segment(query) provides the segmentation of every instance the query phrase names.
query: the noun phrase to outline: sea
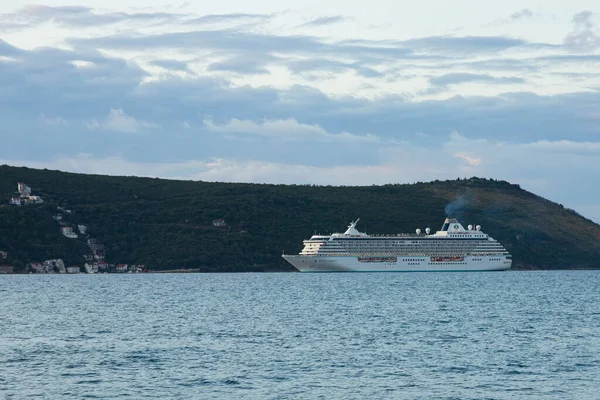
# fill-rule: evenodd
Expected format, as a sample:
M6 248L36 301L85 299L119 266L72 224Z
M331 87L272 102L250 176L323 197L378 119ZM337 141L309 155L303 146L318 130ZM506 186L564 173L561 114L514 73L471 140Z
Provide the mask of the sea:
M509 271L476 273L356 273L307 274L293 273L189 274L0 275L0 399L415 399L600 399L600 271Z

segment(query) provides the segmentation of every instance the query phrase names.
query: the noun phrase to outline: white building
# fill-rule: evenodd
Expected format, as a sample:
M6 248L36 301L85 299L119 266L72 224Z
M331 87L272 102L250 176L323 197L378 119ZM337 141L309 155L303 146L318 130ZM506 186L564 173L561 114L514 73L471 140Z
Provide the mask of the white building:
M20 197L14 197L10 199L10 204L12 205L21 206L21 201Z
M29 195L29 196L25 198L29 200L27 201L30 203L34 203L39 204L43 203L43 199L39 196Z
M26 185L26 184L22 182L18 182L18 192L23 196L27 196L31 195L31 188Z
M76 266L71 266L73 267L67 267L66 270L68 274L79 274L80 272L80 268Z
M85 235L87 230L87 226L85 225L78 224L77 226L80 234Z
M222 219L216 219L212 221L212 225L215 227L225 227L226 225L225 221Z
M42 263L36 262L29 264L29 268L35 273L45 273L46 271L45 267Z
M76 233L74 233L73 228L69 226L63 226L62 228L61 226L61 231L64 236L69 238L74 239L78 237Z

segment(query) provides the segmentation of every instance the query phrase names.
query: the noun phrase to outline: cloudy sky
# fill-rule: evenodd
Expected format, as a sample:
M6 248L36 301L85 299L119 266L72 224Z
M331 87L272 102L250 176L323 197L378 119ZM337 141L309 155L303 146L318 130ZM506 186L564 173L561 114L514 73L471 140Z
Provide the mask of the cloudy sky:
M422 0L418 2L383 0L352 2L337 0L272 0L164 3L152 0L54 1L33 5L20 0L0 4L0 163L104 174L134 175L217 181L359 185L412 182L475 176L509 180L600 222L600 7L596 0L538 1Z

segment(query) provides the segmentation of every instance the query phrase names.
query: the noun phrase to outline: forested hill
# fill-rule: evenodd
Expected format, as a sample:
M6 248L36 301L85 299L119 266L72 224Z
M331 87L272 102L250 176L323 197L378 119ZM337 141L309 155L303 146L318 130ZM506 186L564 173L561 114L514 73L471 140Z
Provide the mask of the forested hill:
M69 239L61 234L57 222L53 219L59 206L73 211L64 215L63 224L87 224L89 237L96 238L106 246L106 261L114 263L144 264L150 269L198 269L202 271L245 271L292 270L281 257L282 252L298 253L302 246L302 241L315 233L343 232L350 221L360 217L359 230L379 234L413 232L417 228L439 229L448 212L464 224L481 224L484 231L500 241L513 255L515 268L600 268L600 226L570 210L506 182L475 178L464 180L409 184L360 187L328 187L301 185L233 184L76 174L45 170L0 166L0 250L9 252L8 262L21 269L26 263L54 258L64 258L67 264L84 264L83 254L88 251L85 238ZM7 204L16 191L18 182L25 182L45 203L20 206ZM223 219L226 227L214 227L213 220Z

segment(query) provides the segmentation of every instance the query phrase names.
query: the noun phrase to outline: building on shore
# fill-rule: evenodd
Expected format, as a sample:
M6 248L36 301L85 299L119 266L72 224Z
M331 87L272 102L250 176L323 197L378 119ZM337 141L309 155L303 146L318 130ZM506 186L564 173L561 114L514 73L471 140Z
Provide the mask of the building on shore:
M33 262L28 264L28 266L31 272L36 273L47 273L47 271L44 267L44 264L42 263L37 262Z
M70 266L72 267L67 267L66 270L67 274L79 274L80 272L80 267L76 266Z
M127 272L128 266L127 264L117 264L115 268L115 271L119 273L123 273Z

